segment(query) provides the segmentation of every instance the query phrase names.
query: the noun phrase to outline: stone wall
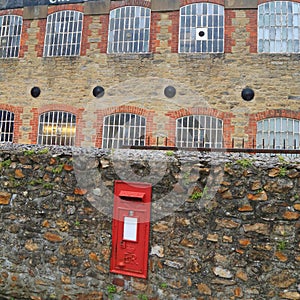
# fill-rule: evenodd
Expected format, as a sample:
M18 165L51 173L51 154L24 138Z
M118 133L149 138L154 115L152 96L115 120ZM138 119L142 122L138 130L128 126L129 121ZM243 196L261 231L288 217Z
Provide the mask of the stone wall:
M0 175L0 252L0 299L7 299L174 299L300 299L300 240L299 235L300 221L300 158L220 153L122 150L107 152L95 149L45 148L34 146L2 145L0 155L1 164ZM153 184L152 213L149 254L149 267L147 280L111 274L109 270L112 234L111 229L114 179L145 181Z
M179 9L181 5L197 1L175 1L170 7L167 0L152 1L151 38L150 54L106 54L108 29L109 11L116 5L142 3L147 6L148 1L92 1L84 3L42 6L20 8L0 11L0 15L13 14L23 16L24 20L21 43L20 58L1 60L0 71L0 109L6 109L16 113L14 143L35 144L37 140L39 114L52 110L62 110L74 113L77 118L76 146L101 146L102 115L115 112L129 112L138 113L142 108L147 117L147 128L154 144L157 136L166 136L174 143L175 128L173 116L180 112L189 115L204 108L212 109L214 117L225 113L230 115L224 122L229 120L229 128L224 128L226 145L231 144L231 138L235 138L238 147L242 144L242 139L250 145L256 137L257 114L274 115L285 118L292 111L297 114L292 117L300 120L299 103L300 88L299 65L299 54L257 54L257 1L225 1L225 54L178 54ZM84 26L80 57L42 57L47 14L64 9L73 9L84 12ZM251 102L242 101L241 91L247 86L254 90L255 97ZM94 87L100 85L106 90L103 98L95 98L92 92ZM164 95L164 88L169 85L176 87L176 95L170 99ZM37 86L42 90L39 98L33 98L30 93L33 86ZM223 1L212 1L223 5Z

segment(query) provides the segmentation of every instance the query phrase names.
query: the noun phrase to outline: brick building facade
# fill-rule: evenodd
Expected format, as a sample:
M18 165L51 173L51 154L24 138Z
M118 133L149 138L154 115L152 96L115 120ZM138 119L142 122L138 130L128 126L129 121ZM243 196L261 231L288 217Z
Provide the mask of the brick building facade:
M0 58L0 95L1 141L29 144L51 144L105 147L119 147L123 144L152 145L164 143L166 136L169 144L181 147L230 147L234 138L236 146L256 147L299 148L300 134L300 114L299 110L300 88L299 45L300 1L192 0L126 0L121 1L97 0L92 1L64 0L27 1L0 2ZM250 88L256 94L251 101L244 101L240 94L246 88Z

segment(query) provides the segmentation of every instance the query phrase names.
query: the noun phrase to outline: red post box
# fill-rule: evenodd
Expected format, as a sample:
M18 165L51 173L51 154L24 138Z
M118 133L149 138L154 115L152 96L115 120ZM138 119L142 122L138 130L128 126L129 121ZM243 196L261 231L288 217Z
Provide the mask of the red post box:
M147 278L148 268L149 233L150 227L150 215L151 201L152 185L147 183L125 182L120 180L116 180L114 190L114 204L112 228L112 252L110 270L111 272L126 275L143 278Z

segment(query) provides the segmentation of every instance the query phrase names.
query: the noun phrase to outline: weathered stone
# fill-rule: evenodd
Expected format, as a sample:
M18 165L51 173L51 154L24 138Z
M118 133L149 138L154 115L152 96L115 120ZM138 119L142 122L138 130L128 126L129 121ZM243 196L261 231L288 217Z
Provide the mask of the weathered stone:
M285 178L278 178L274 181L269 181L264 187L264 188L267 192L276 193L284 193L292 189L293 187L293 183L291 179Z
M215 279L211 280L211 283L214 284L225 286L231 286L236 284L236 281L232 280L224 279Z
M253 211L253 207L249 205L245 205L240 207L237 209L241 212L249 212Z
M194 248L194 243L188 239L186 238L184 238L180 243L181 245L185 247Z
M84 195L88 192L87 191L86 189L76 188L74 190L74 194L77 195Z
M177 269L182 269L184 265L183 263L177 261L165 260L164 262L164 266L165 265L172 268Z
M218 240L218 236L219 238L218 234L208 234L207 239L209 241L213 242L217 242Z
M23 178L26 176L22 173L24 172L20 169L16 169L15 172L15 178Z
M283 217L284 219L291 220L295 220L299 219L300 215L300 213L296 212L286 211L285 213L284 211Z
M289 291L280 293L280 297L282 297L284 299L299 300L300 298L300 293L296 292L287 292Z
M269 281L270 281L270 284L279 288L287 288L289 287L296 282L296 280L288 271L284 271L280 273L280 274L272 276Z
M55 242L60 242L64 239L59 235L51 232L47 232L44 234L44 238L51 242L57 243Z
M28 240L25 244L25 249L29 251L32 251L33 252L38 250L39 249L39 245L38 244L33 242L32 240Z
M0 193L0 205L8 205L10 202L11 197L11 193L6 192L2 191Z
M224 199L228 199L229 200L233 199L233 198L232 194L230 190L227 191L226 190L223 194L222 192L222 198Z
M71 284L71 278L68 276L63 276L62 274L61 278L61 282L64 284Z
M164 247L159 245L154 245L156 246L151 247L151 251L150 255L155 255L162 258L163 256L164 258Z
M264 191L254 194L248 194L248 196L247 196L249 200L256 201L264 201L268 200L268 197L266 192Z
M95 252L91 252L89 255L89 258L93 261L99 262L100 260L98 256Z
M196 273L200 272L201 268L201 266L197 260L195 259L194 259L190 261L188 265L188 271L193 274L194 273Z
M252 242L248 239L240 239L239 242L240 245L244 247L246 247L250 245L251 243Z
M243 225L244 231L247 232L256 232L264 235L268 235L270 231L270 226L267 224L259 223L258 223L251 225L252 224Z
M234 220L222 219L216 219L215 221L218 225L218 226L230 229L237 228L240 224L236 222L232 221Z
M275 177L279 176L280 172L280 168L274 168L270 170L268 174L269 177Z
M238 298L242 298L243 296L243 291L240 287L236 287L234 290L234 296Z
M232 273L230 271L220 267L215 267L214 266L213 271L215 275L220 277L229 279L233 277Z
M146 283L134 280L132 283L132 286L135 290L144 292L145 291L147 290L148 285Z
M282 262L286 262L288 259L288 258L285 254L280 251L276 251L275 254L275 255L278 259L279 260Z
M154 223L153 230L153 231L158 232L165 232L169 230L169 225L168 227L167 223L163 222L159 222L155 224Z
M233 241L233 237L231 236L225 236L227 235L223 236L223 239L222 239L224 243L232 243Z
M262 184L260 180L257 180L253 182L251 188L251 190L256 191L254 190L258 190L262 188Z
M209 297L212 293L211 289L205 284L203 283L199 283L201 284L197 284L197 288L200 294L209 295Z
M247 273L245 273L242 269L238 269L236 273L236 277L246 282L247 280L248 282L248 277Z

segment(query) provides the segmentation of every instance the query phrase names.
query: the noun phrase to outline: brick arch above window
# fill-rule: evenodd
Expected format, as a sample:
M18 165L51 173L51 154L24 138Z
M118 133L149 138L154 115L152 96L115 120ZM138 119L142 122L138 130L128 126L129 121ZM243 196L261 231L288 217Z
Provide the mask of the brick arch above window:
M249 121L248 125L245 126L245 132L248 136L248 142L245 143L245 147L252 148L256 148L257 146L256 140L257 126L257 122L260 121L271 118L287 118L291 119L300 120L300 110L299 112L290 110L278 109L273 109L275 110L271 110L260 112L253 114L249 114Z
M122 7L127 6L139 6L147 8L151 8L151 1L147 0L127 0L125 1L111 1L110 10L111 10Z
M225 6L225 0L181 0L180 2L180 6L183 6L196 3L207 3L218 4L224 6Z
M75 146L80 146L82 139L83 135L82 134L82 129L84 126L83 118L82 117L84 109L82 108L76 108L72 106L68 105L60 104L49 104L51 105L46 105L39 108L32 108L31 111L33 115L32 120L31 118L30 124L32 128L31 132L29 135L30 140L32 144L36 144L37 138L38 137L39 119L40 115L52 111L61 111L65 112L70 113L76 116L76 131Z
M274 2L278 0L258 0L258 5L269 2ZM290 0L290 2L295 2L300 3L300 0Z
M73 10L81 12L84 12L84 6L81 4L67 4L63 5L55 5L48 7L48 14L50 14L61 11L68 10Z
M215 109L211 108L196 107L187 109L183 108L179 110L175 111L170 111L165 115L169 117L169 121L166 126L167 132L168 130L169 142L173 141L175 147L176 133L176 120L182 117L194 115L199 115L210 116L214 117L223 121L223 144L225 148L230 148L232 143L231 139L231 135L234 131L234 127L231 123L231 121L234 116L232 113L219 111Z
M153 136L153 132L156 127L154 123L154 116L155 112L151 110L148 110L134 106L124 105L123 106L107 108L102 110L98 110L96 113L97 117L97 120L94 126L96 133L96 137L92 138L95 142L95 146L99 148L102 146L103 128L103 123L105 117L110 115L122 113L127 113L141 116L146 118L146 139L145 143L147 146L149 142L150 146L154 140Z

